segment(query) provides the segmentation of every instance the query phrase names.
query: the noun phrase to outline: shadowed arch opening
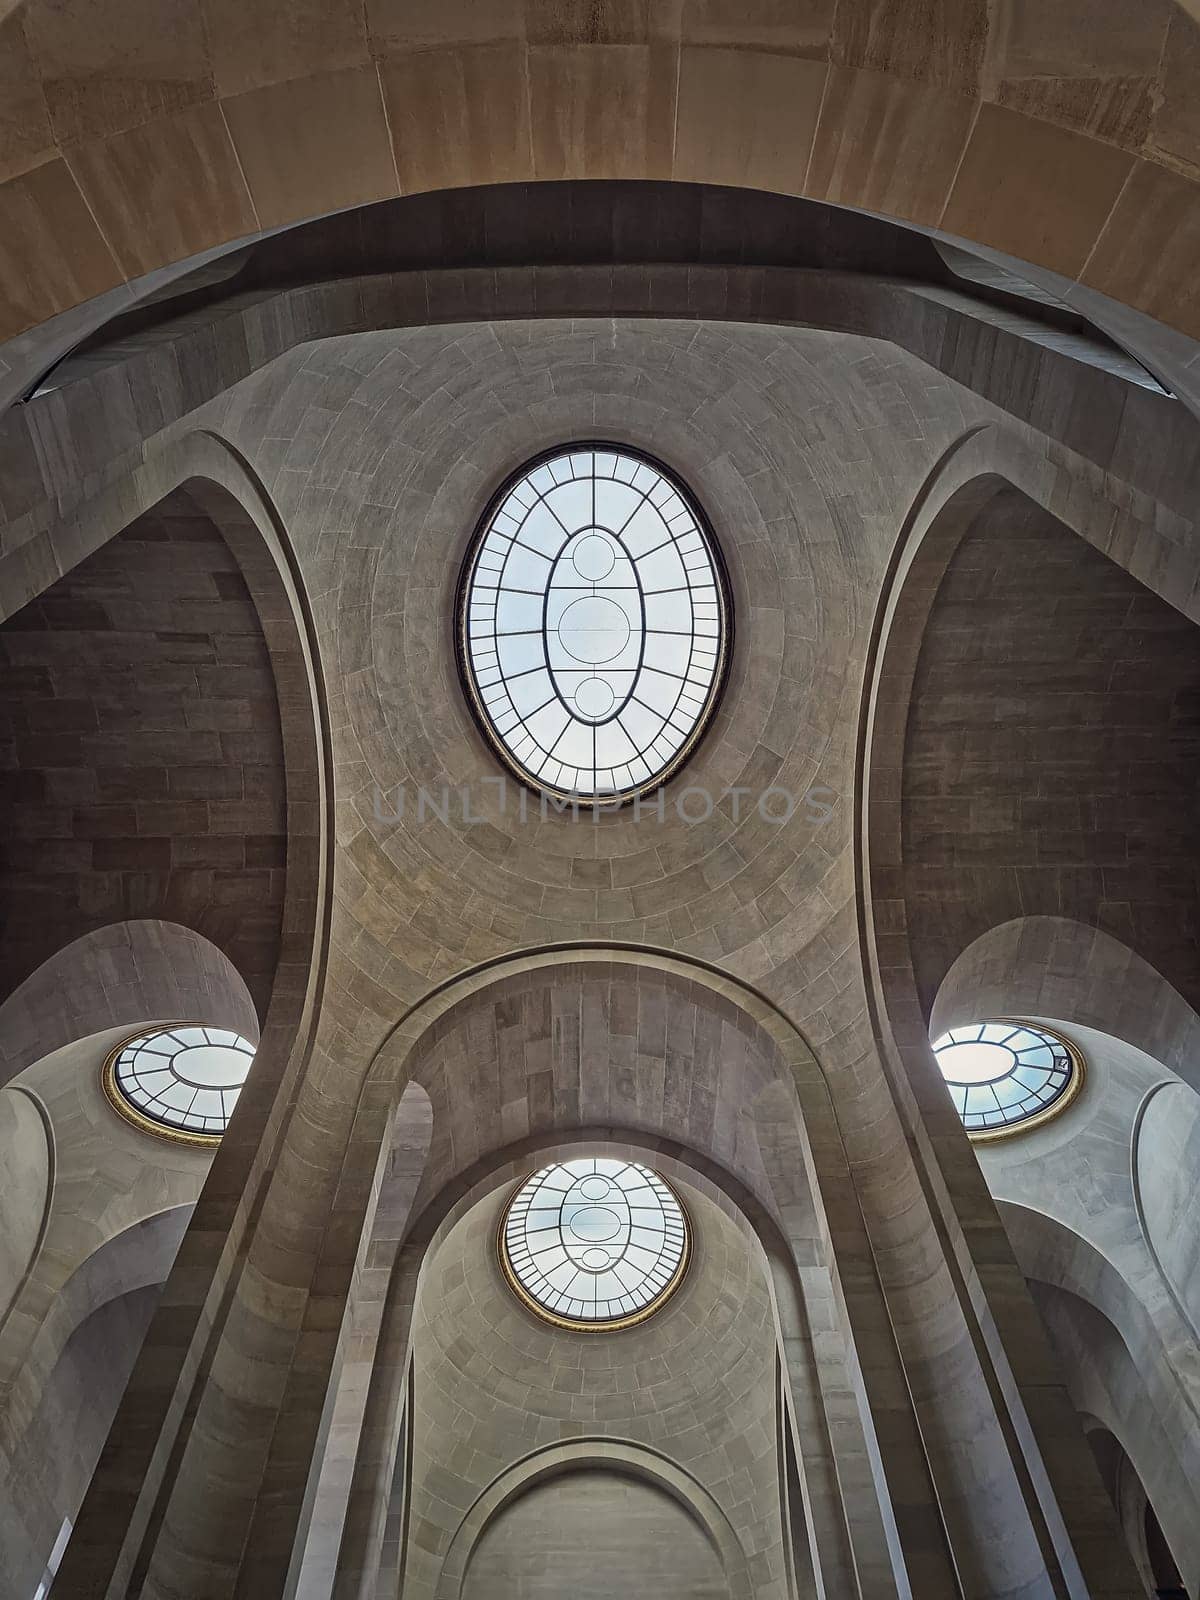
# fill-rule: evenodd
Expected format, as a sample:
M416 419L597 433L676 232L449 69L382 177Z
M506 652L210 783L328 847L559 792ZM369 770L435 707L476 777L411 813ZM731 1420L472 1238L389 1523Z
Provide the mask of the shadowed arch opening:
M1183 1595L1185 1591L1182 1577L1172 1555L1153 1507L1132 1463L1114 1433L1094 1419L1087 1429L1088 1440L1148 1595Z
M61 1289L27 1359L24 1388L6 1388L0 1398L0 1454L4 1458L6 1488L0 1507L6 1578L14 1594L32 1594L54 1548L61 1527L74 1522L191 1213L189 1205L157 1213L116 1234L88 1256Z
M705 1597L723 1595L739 1600L753 1593L744 1555L729 1521L709 1492L697 1480L660 1454L624 1440L586 1438L548 1447L518 1463L492 1483L469 1510L446 1556L437 1600L473 1600L487 1591L473 1587L485 1579L489 1555L494 1563L497 1557L487 1549L488 1538L503 1514L541 1490L537 1512L540 1516L546 1507L545 1490L589 1477L593 1481L581 1484L585 1491L584 1508L593 1500L599 1474L613 1475L610 1481L626 1478L652 1485L679 1508L714 1554L716 1571L701 1559L694 1560L691 1577L711 1586L697 1587L694 1592ZM590 1554L593 1561L602 1551L594 1548Z
M1135 1470L1173 1554L1192 1583L1200 1572L1200 1540L1197 1536L1195 1406L1194 1388L1162 1362L1160 1339L1136 1293L1120 1270L1085 1240L1044 1213L1006 1201L1001 1207L1007 1229L1067 1378L1071 1401L1083 1419L1096 1418L1116 1437ZM1141 1529L1122 1526L1136 1564L1147 1573ZM1097 1460L1100 1476L1105 1479L1105 1461Z
M459 1495L493 1496L482 1461L523 1463L544 1434L545 1419L559 1415L566 1438L589 1431L585 1418L593 1413L600 1440L650 1442L676 1472L694 1473L725 1510L716 1527L731 1520L748 1559L754 1554L760 1571L783 1573L775 1442L778 1331L771 1302L771 1279L761 1246L736 1207L682 1161L669 1161L618 1139L559 1142L552 1154L560 1159L589 1153L651 1161L682 1193L696 1228L696 1260L676 1299L661 1312L657 1323L589 1337L536 1322L495 1270L494 1241L513 1163L507 1163L456 1206L421 1260L413 1320L410 1422L413 1456L407 1467L411 1528L401 1584L418 1590L438 1575L438 1593L457 1594L467 1556L481 1523L470 1511L453 1541L445 1533L430 1547L416 1523L451 1478L461 1479ZM501 1537L488 1569L501 1593L554 1592L555 1560L540 1575L528 1570L509 1537ZM724 1467L727 1435L713 1435L709 1452L692 1453L695 1427L720 1414L746 1443L728 1447L750 1476L743 1492L732 1490ZM446 1405L459 1409L482 1454L469 1462L447 1449ZM650 1573L656 1560L639 1541L653 1536L654 1508L628 1506L631 1544L637 1544ZM598 1567L597 1593L627 1593L627 1586ZM579 1373L582 1389L559 1386L559 1370L568 1366ZM519 1172L552 1156L550 1152L516 1159ZM643 1374L638 1398L617 1374ZM395 1487L389 1501L389 1523L397 1518ZM604 1519L611 1498L602 1495L600 1515ZM562 1513L573 1516L579 1504L572 1500ZM578 1541L588 1523L573 1522Z
M287 779L275 667L256 597L213 512L211 495L180 487L0 624L0 715L8 731L9 760L3 783L0 894L6 913L0 936L0 992L11 992L39 963L82 934L133 916L188 924L223 950L243 975L264 1017L279 959L287 865Z
M900 888L919 1001L926 1013L951 962L987 928L1021 914L1070 916L1126 942L1193 1003L1200 995L1195 853L1188 832L1177 824L1200 802L1200 639L1193 624L1018 490L1003 486L979 509L948 558L927 615L908 708L901 788Z
M181 488L220 531L258 614L276 701L282 760L278 770L285 806L283 890L269 975L254 998L263 1023L254 1067L229 1132L218 1148L199 1207L204 1224L194 1229L164 1305L160 1304L137 1362L63 1560L59 1585L99 1581L96 1564L130 1582L149 1513L165 1478L178 1464L159 1436L175 1443L193 1427L182 1400L216 1322L222 1323L230 1308L229 1281L241 1265L240 1249L257 1216L256 1196L272 1164L291 1106L280 1085L303 1072L315 1027L315 1002L324 972L329 919L327 899L329 842L324 802L329 790L329 753L323 683L310 613L285 535L263 488L235 451L204 432L177 439L136 472L121 494L100 493L88 529L55 559L60 568L73 566L84 549L101 550L128 524L130 508L150 509ZM113 1538L112 1495L125 1496L131 1483L136 1509Z

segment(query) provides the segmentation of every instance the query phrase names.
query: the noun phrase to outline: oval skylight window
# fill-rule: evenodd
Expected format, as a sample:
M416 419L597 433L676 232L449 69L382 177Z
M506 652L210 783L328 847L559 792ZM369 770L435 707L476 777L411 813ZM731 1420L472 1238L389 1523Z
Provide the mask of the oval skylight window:
M991 1020L950 1030L933 1044L935 1056L963 1124L973 1139L987 1139L1041 1122L1065 1108L1081 1086L1084 1064L1078 1051L1064 1039L1043 1026L1008 1020Z
M657 1310L676 1289L686 1270L689 1254L689 1233L686 1215L672 1189L661 1176L641 1164L603 1158L577 1158L546 1167L523 1183L509 1202L500 1230L499 1251L506 1277L520 1299L536 1313L558 1325L597 1331L631 1326Z
M487 735L519 777L547 793L614 802L664 782L694 748L716 704L727 658L730 612L719 556L699 509L686 489L661 466L626 449L589 445L564 448L527 467L500 492L477 532L465 567L460 596L460 645L470 697Z
M105 1064L104 1088L113 1106L124 1118L145 1131L198 1144L216 1143L225 1131L255 1054L255 1047L234 1031L185 1023L135 1036L112 1053Z

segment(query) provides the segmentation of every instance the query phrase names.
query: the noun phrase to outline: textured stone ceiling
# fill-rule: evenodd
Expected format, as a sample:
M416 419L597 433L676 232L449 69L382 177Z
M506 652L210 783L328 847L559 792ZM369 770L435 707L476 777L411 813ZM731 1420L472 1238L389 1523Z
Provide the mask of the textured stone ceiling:
M583 937L643 941L699 955L778 988L795 986L807 960L829 963L820 935L849 900L850 761L862 641L894 531L926 472L962 426L965 395L889 347L839 336L711 326L546 323L437 329L332 340L284 358L228 395L221 427L271 485L317 608L333 711L338 779L338 890L356 965L386 1009L457 970L520 947ZM453 598L460 563L476 518L499 479L540 448L575 437L611 437L653 450L689 481L711 517L731 570L736 642L729 686L711 731L667 795L665 819L622 811L593 822L521 809L515 788L500 798L497 765L468 713L453 657ZM468 785L473 821L456 796L448 820L418 809L418 791ZM795 813L785 826L763 819L757 799L771 785L794 797ZM675 800L689 786L704 793L685 804L706 821L681 822ZM747 788L736 822L726 790ZM819 785L820 807L803 798Z
M801 7L702 0L502 0L450 6L431 0L326 0L300 9L275 0L112 0L93 8L27 0L0 21L0 241L0 339L141 275L236 238L400 193L531 178L673 178L808 195L945 230L1082 281L1188 332L1200 326L1195 280L1200 132L1195 111L1200 29L1173 0L1078 0L1051 8L1012 0L928 4L926 0L809 0Z

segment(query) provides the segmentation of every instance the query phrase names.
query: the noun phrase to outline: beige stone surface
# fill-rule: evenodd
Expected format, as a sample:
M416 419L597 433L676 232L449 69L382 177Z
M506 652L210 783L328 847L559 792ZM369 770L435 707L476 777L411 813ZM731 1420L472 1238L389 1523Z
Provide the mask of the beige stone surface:
M10 15L0 23L0 178L7 179L39 164L53 153L54 144L44 90L32 69L32 60L21 17Z
M695 1259L687 1278L668 1307L640 1327L604 1339L550 1329L518 1305L498 1272L493 1239L507 1189L479 1203L449 1231L423 1277L413 1334L412 1459L408 1514L413 1541L404 1590L414 1596L441 1594L438 1576L465 1512L496 1476L540 1446L580 1438L632 1441L682 1468L717 1502L756 1574L753 1594L767 1598L785 1593L778 1515L775 1335L764 1269L737 1226L699 1191L684 1191L694 1230ZM654 1550L662 1509L628 1501L623 1558L669 1587L690 1570L719 1596L747 1593L738 1573L722 1572L719 1559L699 1568L687 1547ZM466 1594L477 1594L486 1573L498 1597L532 1593L556 1581L556 1569L514 1563L508 1514L489 1521L466 1561ZM603 1502L592 1525L583 1505L568 1498L551 1539L569 1538L597 1594L615 1594L628 1567L601 1565Z
M258 225L271 228L332 210L385 198L397 192L396 170L376 71L372 65L322 73L267 86L232 97L224 106L224 113L250 193ZM338 129L336 139L329 137L333 125Z
M804 193L814 133L827 74L826 65L801 57L770 54L753 51L685 48L680 57L674 176L683 181L703 177L703 181L733 185L752 183L780 193ZM727 120L718 125L711 114L715 103L737 108ZM772 116L764 116L763 107L771 108Z
M5 101L0 167L16 187L0 204L16 234L0 277L5 337L98 291L73 271L73 230L48 231L22 204L24 173L63 151L102 201L105 142L144 127L166 135L144 145L157 204L144 209L142 235L118 254L125 278L176 258L180 240L238 238L222 166L200 160L179 116L218 99L262 225L270 227L394 193L395 169L407 163L410 191L452 183L563 176L689 177L796 193L813 106L820 106L818 192L934 227L940 224L950 150L961 141L964 106L979 118L958 176L947 229L1069 276L1082 272L1133 158L1178 176L1194 213L1196 24L1168 1L1075 0L1053 12L1019 0L993 6L907 1L729 7L723 0L497 1L475 5L314 0L284 8L275 1L178 0L169 21L143 0L63 8L46 0L6 12ZM450 52L420 88L427 126L456 126L462 115L468 47L502 44L509 49L488 59L489 96L519 128L519 107L530 106L532 141L518 158L511 134L497 139L494 164L448 162L436 141L402 158L399 132L383 123L387 88L368 63L415 51ZM1130 276L1130 303L1187 332L1198 325L1183 283L1146 296ZM720 82L701 127L690 113L675 141L677 87L690 80L693 87ZM1138 242L1140 266L1153 268L1159 252L1151 235ZM56 298L40 294L35 260L62 289Z
M528 96L512 90L520 81L521 48L510 42L390 54L379 65L401 192L520 179L527 173L531 140Z
M94 0L78 7L65 7L50 0L26 0L19 17L30 55L41 77L55 143L67 148L104 140L211 100L215 91L200 0L171 0L165 5L146 0L113 11Z
M979 113L940 220L946 231L1018 255L1027 255L1066 277L1083 273L1093 246L1106 225L1134 163L1128 155L1112 147L1095 150L1082 135L1050 127L1024 115L996 106L983 106Z
M915 83L856 67L832 66L825 81L819 122L804 191L813 197L901 218L922 219L942 215L975 119L976 109L969 97L955 93L922 91Z
M4 1232L0 1239L0 1331L19 1295L38 1248L50 1200L52 1149L50 1134L34 1099L10 1087L0 1091L0 1214L4 1219Z
M259 534L231 545L262 611L279 696L290 837L281 958L254 1084L216 1161L63 1573L64 1594L131 1581L138 1489L163 1509L145 1549L145 1595L276 1593L292 1561L328 1416L337 1420L336 1487L345 1497L344 1593L375 1563L390 1583L403 1553L394 1485L402 1416L424 1416L440 1451L469 1392L556 1440L565 1421L594 1425L601 1397L547 1380L517 1306L493 1276L478 1296L510 1362L498 1400L456 1340L470 1297L450 1280L428 1389L404 1412L408 1331L422 1259L437 1268L461 1218L545 1149L580 1140L637 1142L718 1210L742 1307L772 1306L753 1394L777 1444L788 1407L814 1506L810 1558L832 1592L942 1596L1044 1595L1079 1561L1095 1596L1134 1592L1070 1400L975 1160L929 1070L924 1010L899 982L923 924L888 880L938 833L903 828L893 809L905 780L911 682L874 672L894 644L916 659L958 525L928 527L961 485L1019 484L1071 576L1111 558L1128 610L1146 623L1148 675L1185 659L1195 574L1188 494L1195 445L1170 402L1002 340L991 324L973 346L928 298L894 295L897 339L805 328L792 277L722 273L703 281L687 267L631 271L643 312L684 307L685 319L625 316L565 298L587 280L620 294L620 268L582 276L454 272L308 286L193 318L93 380L35 400L6 459L5 604L22 601L188 478L234 485ZM600 434L655 448L695 485L728 554L739 623L727 700L688 772L688 783L830 789L829 819L775 825L726 804L700 824L517 818L481 792L482 823L391 810L399 785L481 784L496 771L463 700L451 653L452 595L474 516L503 476L539 447ZM531 100L534 149L587 172L642 158L659 137L648 14L620 5L598 11L582 44L551 6L537 11L536 59L582 89L567 111L551 91ZM757 1429L749 1461L698 1416L692 1360L675 1383L647 1345L646 1368L615 1394L620 1425L650 1431L636 1399L661 1385L696 1456L734 1507L763 1592L783 1581L781 1518L752 1514L782 1470ZM434 1124L412 1233L376 1229L394 1104L409 1075L427 1088ZM443 1551L480 1463L424 1459L417 1550ZM875 74L904 12L844 18L851 67ZM978 58L975 33L942 16L927 74L957 83ZM782 82L813 81L804 50L736 67L779 110ZM931 724L925 675L913 734L993 734L1004 686L987 677L967 730ZM756 1317L732 1315L717 1290L689 1336L747 1341ZM971 915L1008 914L970 860L951 859ZM1032 866L1048 903L1090 886L1044 853ZM993 807L946 826L962 849L996 840ZM1035 611L1054 585L1027 559L1009 597ZM255 107L309 105L298 81L250 90ZM774 1254L755 1297L744 1286L750 1233ZM982 664L967 647L940 662L946 694ZM282 215L304 200L300 184L247 173L252 193L269 179ZM991 527L998 542L1021 538L1015 488ZM491 322L468 293L546 313ZM1148 947L1173 924L1157 899L1136 935ZM328 1570L337 1515L312 1523ZM1102 718L1117 739L1140 713L1124 704ZM974 633L944 609L928 638ZM934 577L913 556L926 537L943 555ZM722 293L715 321L680 291ZM1049 623L1070 639L1071 584ZM1107 588L1077 591L1109 624ZM927 316L938 360L912 353ZM195 1396L182 1434L171 1395ZM748 284L755 322L736 314ZM322 879L324 821L335 834ZM1175 719L1186 728L1186 672Z
M214 244L253 232L257 222L221 109L213 102L76 149L68 158L71 169L106 240L128 276L137 276L164 262L184 259ZM203 206L186 203L186 194L206 197Z
M368 43L363 7L348 0L302 0L298 3L272 3L249 7L232 0L201 0L216 93L222 98L236 96L261 86L365 65L368 60Z
M540 179L644 177L663 178L672 174L676 113L677 51L662 43L532 44L527 53L532 145L532 175Z
M0 310L6 330L28 327L118 284L123 276L113 251L102 235L66 161L53 157L8 180L0 191Z

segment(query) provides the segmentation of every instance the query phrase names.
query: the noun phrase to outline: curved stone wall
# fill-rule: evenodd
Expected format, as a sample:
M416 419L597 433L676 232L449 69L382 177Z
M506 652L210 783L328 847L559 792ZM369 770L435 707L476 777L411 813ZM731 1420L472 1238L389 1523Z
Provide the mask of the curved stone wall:
M534 0L465 7L378 0L360 9L330 2L296 14L269 1L173 0L167 13L147 0L111 0L98 30L43 0L23 0L3 21L6 102L0 216L3 337L174 260L303 218L421 189L528 178L673 178L804 194L911 220L1030 260L1194 332L1195 176L1199 139L1190 110L1198 25L1170 0L1140 7L1136 22L1100 0L1080 0L1065 18L1014 5L929 7L907 0L890 6L817 4L795 13L702 1L561 6Z
M591 1435L643 1443L695 1476L728 1518L756 1577L755 1595L785 1596L775 1417L777 1356L772 1307L763 1267L738 1227L697 1190L683 1189L694 1227L694 1260L684 1283L664 1309L641 1326L613 1334L584 1335L543 1324L516 1300L501 1276L494 1237L507 1192L497 1189L454 1226L422 1272L413 1336L413 1456L406 1594L433 1595L451 1537L472 1500L515 1461L549 1442ZM630 1524L629 1537L653 1537L653 1519ZM599 1593L617 1592L598 1573ZM501 1586L496 1595L526 1592ZM473 1593L470 1565L464 1593Z
M1200 785L1192 731L1200 681L1200 653L1191 623L1023 495L999 494L980 514L950 560L931 609L913 687L902 800L905 897L918 994L926 1013L951 962L989 927L1021 915L1068 916L1103 929L1146 959L1194 1005L1200 997L1200 960L1193 911L1194 860L1190 840L1172 821L1194 809Z
M527 947L600 938L692 954L759 985L808 1031L826 1074L797 1058L795 1081L812 1094L835 1255L849 1263L845 1318L862 1338L873 1414L887 1423L879 1450L906 1529L936 1500L939 1517L897 1555L926 1593L941 1596L965 1568L983 1588L1037 1584L1051 1543L1028 1505L984 1365L979 1333L889 1094L863 996L849 821L855 723L868 632L898 531L937 467L970 437L991 471L1010 448L1050 498L1062 469L1060 447L1015 433L996 409L889 346L809 331L555 320L357 335L296 349L203 409L191 422L223 432L276 499L315 618L329 692L337 792L337 907L322 1033L290 1117L210 1381L193 1421L149 1568L148 1593L182 1569L197 1586L230 1582L237 1558L211 1540L213 1506L204 1485L227 1483L247 1526L244 1583L270 1586L299 1496L294 1471L270 1449L280 1404L297 1450L315 1437L336 1341L330 1327L352 1282L359 1222L379 1141L356 1133L385 1120L386 1073L367 1074L384 1038L445 980ZM744 629L725 707L689 773L690 785L805 787L829 773L835 802L820 822L797 814L782 828L748 807L685 821L670 790L663 822L504 814L456 677L446 619L463 546L477 511L502 473L565 427L576 437L634 434L688 474L727 540ZM1099 474L1073 460L1080 477L1071 513L1097 542L1130 525ZM1070 1460L1053 1383L1035 1358L1026 1395L1043 1442ZM154 451L126 485L103 490L106 515L167 471ZM613 1027L618 1109L639 1108L623 1028ZM247 1431L232 1463L225 1420L231 1405ZM277 1359L289 1372L282 1398L259 1381ZM521 1123L529 1110L501 1094L487 1102ZM217 1188L213 1202L250 1205L244 1189ZM417 797L449 787L448 816ZM865 1456L858 1491L881 1505ZM457 796L475 782L469 821ZM76 519L86 541L92 507ZM794 1222L811 1220L793 1195Z
M234 557L214 523L186 493L178 493L138 520L0 626L0 716L7 731L0 894L22 912L0 943L0 994L6 994L40 963L86 932L134 916L188 924L219 947L240 970L264 1016L278 963L286 865L286 793L277 691L262 622Z
M1136 1129L1133 1147L1133 1165L1142 1222L1149 1245L1194 1338L1200 1341L1200 1212L1195 1175L1200 1161L1200 1096L1187 1084L1165 1083L1146 1102Z
M0 1090L0 1217L4 1218L0 1238L0 1331L32 1265L42 1234L50 1201L53 1158L53 1150L45 1120L33 1098L11 1088Z
M537 1484L505 1506L485 1529L472 1554L461 1590L462 1600L504 1600L517 1595L549 1600L566 1592L574 1596L626 1594L648 1586L662 1600L726 1600L731 1592L718 1558L703 1530L667 1491L617 1468L578 1468Z

